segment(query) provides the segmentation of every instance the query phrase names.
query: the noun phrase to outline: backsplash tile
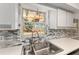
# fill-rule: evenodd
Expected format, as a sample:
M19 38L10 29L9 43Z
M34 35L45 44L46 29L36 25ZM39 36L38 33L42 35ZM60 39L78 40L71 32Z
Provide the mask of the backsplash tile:
M15 39L19 39L20 37L20 31L18 30L12 30L10 31L0 31L0 40L4 40Z
M70 37L76 36L77 31L73 29L51 29L50 28L49 33L52 37L53 38L57 38ZM13 38L14 39L18 39L19 38L20 40L20 31L19 30L16 30L12 31L0 31L0 41L1 39L8 40ZM2 38L3 37L5 38Z
M72 37L76 35L77 31L73 29L50 29L49 32L50 35L51 33L52 37L60 38L65 37Z

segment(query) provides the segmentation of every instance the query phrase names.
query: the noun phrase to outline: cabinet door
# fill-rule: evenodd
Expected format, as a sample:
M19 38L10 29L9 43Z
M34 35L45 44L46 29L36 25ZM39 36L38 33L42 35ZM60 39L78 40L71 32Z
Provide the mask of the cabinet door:
M19 27L18 28L19 22L19 5L15 3L16 4L11 4L9 10L10 8L10 17L12 18L8 19L11 21L12 29L18 29ZM9 12L9 11L8 10L8 12Z
M14 18L10 16L12 16L12 14L11 10L12 12L11 5L6 3L2 3L1 5L0 3L0 24L11 24L11 20L9 19Z
M18 15L17 11L18 13L17 8L17 4L15 3L10 3L12 4L8 3L3 3L1 4L0 5L0 24L10 24L11 25L13 29L17 26L16 23L16 22L18 19Z
M59 9L58 10L58 26L61 27L65 27L66 25L66 11Z
M69 12L67 12L67 22L66 20L67 27L73 27L73 14Z
M20 19L20 9L19 4L14 4L12 5L13 7L12 15L14 16L11 16L15 18L11 20L13 21L12 28L15 29L19 29Z
M57 27L57 9L53 10L50 10L49 13L49 23L50 29L56 29Z

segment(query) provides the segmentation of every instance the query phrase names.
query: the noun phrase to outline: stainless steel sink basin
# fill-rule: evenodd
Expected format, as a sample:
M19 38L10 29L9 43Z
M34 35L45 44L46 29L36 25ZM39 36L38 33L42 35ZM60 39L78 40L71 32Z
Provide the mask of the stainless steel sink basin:
M49 51L49 55L54 55L63 51L63 49L58 47L55 45L51 43L49 43L49 49L50 47Z
M35 51L35 53L33 51L28 53L29 54L31 54L31 52L34 56L36 54L37 55L54 55L63 51L64 50L60 48L53 44L49 42L48 43L49 45L48 46L44 48L44 47Z

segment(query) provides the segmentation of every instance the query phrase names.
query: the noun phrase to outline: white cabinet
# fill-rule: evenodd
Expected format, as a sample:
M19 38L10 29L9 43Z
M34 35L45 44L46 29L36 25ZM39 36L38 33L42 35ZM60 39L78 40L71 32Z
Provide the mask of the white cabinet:
M1 3L3 4L0 4L0 24L11 24L11 20L10 19L12 18L10 12L11 14L11 9L10 11L11 7L10 4L5 3ZM8 20L9 20L9 21L8 22Z
M66 21L67 25L66 23L67 27L73 27L73 14L69 12L66 12L67 16L66 19L67 17Z
M63 28L67 29L65 28L69 28L73 27L73 14L69 12L65 11L61 9L55 9L53 10L49 10L48 12L49 16L48 14L49 25L50 29L54 29Z
M20 19L20 9L19 4L15 4L11 6L13 6L13 10L12 13L13 11L13 16L11 16L15 18L11 20L14 22L12 24L12 28L15 29L19 29Z
M57 28L56 24L57 26L57 9L53 9L55 10L50 10L48 11L49 17L48 16L49 21L49 25L50 29L56 29Z
M0 5L0 24L10 24L12 28L10 29L16 29L18 23L15 22L18 22L18 4L14 3L9 4L11 3L3 3L1 4Z
M59 9L58 10L58 23L57 23L59 27L65 27L66 25L66 11Z

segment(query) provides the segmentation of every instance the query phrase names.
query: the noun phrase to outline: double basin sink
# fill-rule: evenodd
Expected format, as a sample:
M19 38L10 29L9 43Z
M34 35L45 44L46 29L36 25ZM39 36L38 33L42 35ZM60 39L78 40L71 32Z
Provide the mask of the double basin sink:
M40 45L40 47L37 46L35 46L35 48L33 48L33 51L28 52L28 55L54 55L63 51L63 50L62 48L57 47L56 45L52 44L52 43L48 42L48 46L43 44L43 45ZM43 45L44 45L44 46ZM40 48L41 47L41 48ZM25 54L26 54L26 53Z

